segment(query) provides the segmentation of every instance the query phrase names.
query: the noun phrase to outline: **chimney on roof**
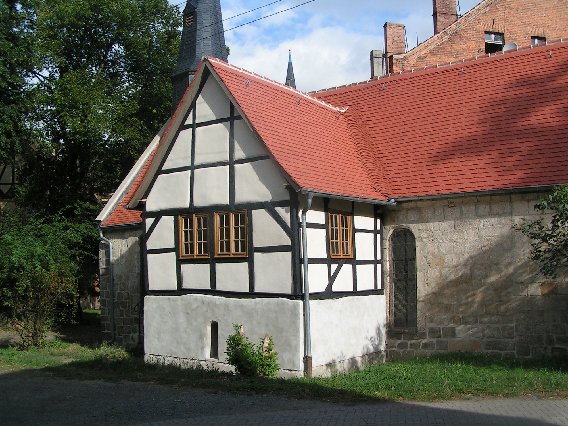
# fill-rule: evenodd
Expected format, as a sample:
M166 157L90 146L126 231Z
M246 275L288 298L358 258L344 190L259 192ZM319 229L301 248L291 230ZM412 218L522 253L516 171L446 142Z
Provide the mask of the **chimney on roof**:
M371 78L380 77L383 73L383 54L382 50L378 49L376 50L372 50L370 53L371 76Z
M291 54L291 50L289 50L289 59L287 69L287 73L286 77L285 84L286 85L295 89L296 88L293 68Z
M457 21L458 17L457 12L456 0L433 0L433 14L434 30L434 34L437 34L442 31L450 25Z
M406 34L405 27L403 24L387 22L384 25L385 58L386 59L385 64L386 68L384 72L389 73L398 71L399 67L395 56L403 55L406 51Z

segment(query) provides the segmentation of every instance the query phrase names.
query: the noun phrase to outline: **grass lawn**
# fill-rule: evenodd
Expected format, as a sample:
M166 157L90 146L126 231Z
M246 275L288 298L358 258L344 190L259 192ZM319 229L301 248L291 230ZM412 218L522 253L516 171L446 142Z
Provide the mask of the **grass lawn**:
M96 348L55 340L43 348L22 351L9 347L0 348L0 371L17 371L29 369L38 369L62 377L78 379L127 380L204 388L214 392L221 391L240 393L266 393L299 398L312 398L341 401L398 400L430 400L490 396L507 396L531 395L568 396L568 369L559 365L552 365L546 362L525 362L471 354L454 354L374 365L362 371L325 378L299 379L274 379L248 378L220 372L197 369L181 369L169 366L146 365L141 358L135 357L120 349L104 345Z

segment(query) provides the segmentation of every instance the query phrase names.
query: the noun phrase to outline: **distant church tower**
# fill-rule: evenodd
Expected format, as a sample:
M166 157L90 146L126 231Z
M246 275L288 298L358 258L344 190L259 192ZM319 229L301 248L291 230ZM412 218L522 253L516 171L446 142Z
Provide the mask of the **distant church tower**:
M225 43L220 0L188 0L183 13L183 25L179 56L176 68L172 78L173 87L172 110L176 108L182 97L203 56L211 56L227 61L228 51Z
M285 85L295 88L296 88L293 68L291 55L291 51L289 49L289 58L286 78Z

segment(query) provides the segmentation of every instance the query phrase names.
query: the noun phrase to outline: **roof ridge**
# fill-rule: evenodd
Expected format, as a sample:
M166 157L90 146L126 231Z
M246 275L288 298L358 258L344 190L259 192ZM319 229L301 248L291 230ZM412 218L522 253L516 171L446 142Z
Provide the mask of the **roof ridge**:
M282 89L290 91L307 99L328 108L341 113L345 112L347 108L338 107L321 100L310 95L311 92L304 92L286 85L274 80L240 67L234 65L220 59L212 57L207 57L207 60L240 72L246 74L250 76L269 83L277 86Z
M398 76L414 74L421 71L432 70L452 67L465 64L469 65L483 60L497 58L517 52L524 51L528 52L532 50L539 49L546 50L546 48L555 47L560 47L556 45L568 45L568 38L561 38L548 41L548 39L544 44L536 46L530 45L519 47L506 51L497 52L492 54L483 54L439 64L410 69L375 77L364 81L346 84L328 88L321 89L314 91L308 93L313 94L319 94L340 89L344 89L349 87L368 84L377 81L393 78Z
M393 198L389 196L388 185L388 180L384 177L383 168L377 167L373 167L368 163L372 162L373 153L370 149L371 143L367 127L363 126L359 118L355 113L347 113L345 116L346 123L353 139L356 154L369 179L372 189L377 193L388 199ZM378 145L374 148L381 150Z

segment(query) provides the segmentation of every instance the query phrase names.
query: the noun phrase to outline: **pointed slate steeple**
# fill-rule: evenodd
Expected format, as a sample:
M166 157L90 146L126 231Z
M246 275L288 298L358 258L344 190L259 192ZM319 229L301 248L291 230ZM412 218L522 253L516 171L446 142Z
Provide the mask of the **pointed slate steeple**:
M183 13L183 27L178 61L176 69L172 77L173 87L172 110L176 108L184 93L203 56L211 56L227 61L228 51L225 43L220 0L188 0Z
M289 58L286 78L285 85L295 88L296 88L293 68L291 54L291 50L289 50Z

